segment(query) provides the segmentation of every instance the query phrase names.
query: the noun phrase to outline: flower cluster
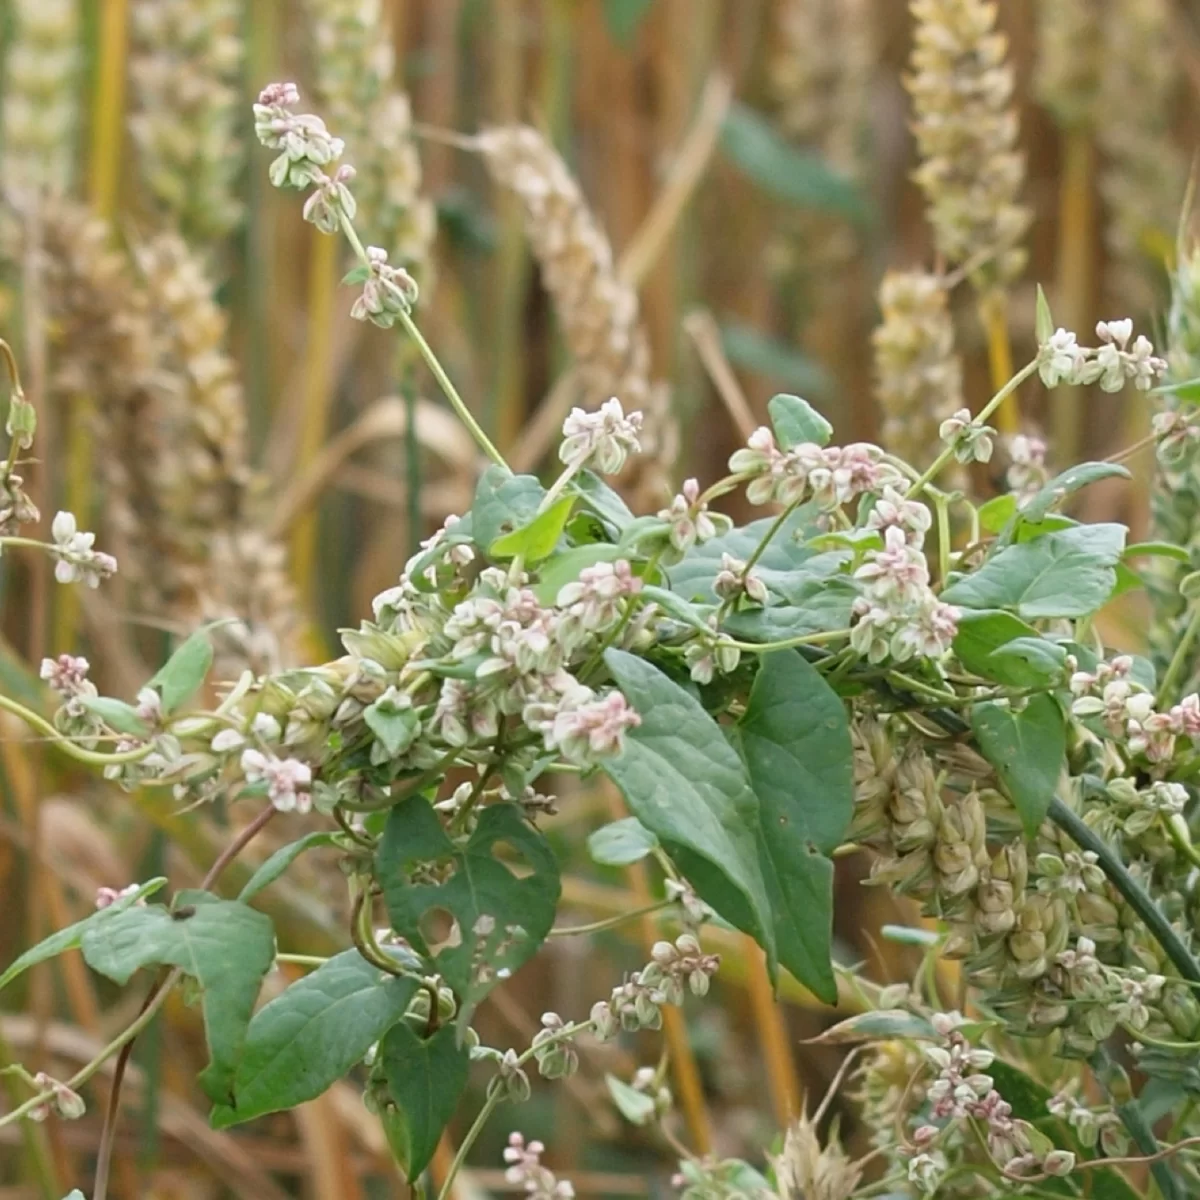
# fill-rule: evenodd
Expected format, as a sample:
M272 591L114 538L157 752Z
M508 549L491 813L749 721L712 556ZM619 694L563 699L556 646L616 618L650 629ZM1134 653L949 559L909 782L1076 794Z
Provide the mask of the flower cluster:
M639 434L643 423L641 412L624 413L621 403L616 397L610 397L593 413L574 407L562 426L563 439L559 448L559 460L575 471L591 466L602 474L615 475L622 470L629 456L640 452Z
M695 935L683 933L673 943L660 941L652 948L651 961L622 985L614 989L609 1000L596 1002L590 1014L596 1036L603 1041L611 1040L622 1030L633 1032L643 1029L659 1029L662 1021L661 1006L682 1004L686 988L699 997L707 994L711 980L719 965L719 956L704 954Z
M1156 709L1154 695L1131 677L1133 662L1130 656L1117 656L1110 662L1100 662L1092 673L1078 670L1075 658L1068 658L1067 665L1071 672L1069 686L1075 698L1071 709L1077 717L1099 719L1110 736L1123 743L1131 756L1143 756L1152 764L1167 764L1175 754L1176 739L1182 735L1191 738L1194 744L1200 743L1200 695L1192 693L1163 713Z
M339 158L344 150L344 141L330 134L321 118L311 114L296 114L289 110L299 102L299 91L292 82L270 84L263 89L254 108L255 132L259 142L267 148L281 151L271 165L268 174L275 187L290 187L302 190L325 179L324 168Z
M541 1016L541 1027L532 1039L531 1045L541 1075L549 1080L573 1075L578 1068L578 1053L571 1039L566 1033L567 1025L557 1013L547 1012Z
M280 811L308 812L311 807L311 798L308 790L312 779L311 767L296 759L281 759L272 754L248 747L241 755L241 766L248 784L265 783L268 797L273 807Z
M680 493L676 495L668 506L657 513L658 518L670 525L669 542L676 553L683 555L695 545L701 544L727 531L733 523L724 515L710 512L707 503L702 497L698 481L692 477L683 483Z
M996 432L993 428L975 421L967 408L961 408L940 423L939 436L953 451L956 461L965 464L973 462L988 463L992 457Z
M65 1084L52 1078L44 1072L38 1072L32 1078L32 1084L41 1091L48 1090L52 1092L51 1098L33 1108L28 1114L29 1119L36 1122L43 1122L53 1113L66 1120L73 1120L81 1118L87 1109L81 1096Z
M575 1195L574 1187L569 1181L559 1180L552 1171L541 1163L541 1156L545 1150L544 1144L536 1140L526 1143L524 1136L517 1131L510 1135L503 1157L508 1166L505 1172L505 1179L511 1184L522 1187L530 1200L571 1200Z
M1009 439L1007 445L1009 464L1006 474L1006 483L1009 490L1017 495L1019 505L1033 497L1050 478L1046 466L1047 444L1038 436L1019 434Z
M53 519L51 531L54 542L51 552L56 561L55 576L60 583L67 584L81 580L90 588L97 588L101 581L110 577L117 572L117 561L109 554L93 549L95 533L78 531L75 515L61 510Z
M1139 335L1129 347L1133 321L1126 319L1100 322L1096 325L1096 334L1102 344L1095 349L1078 346L1075 334L1059 327L1038 349L1038 371L1046 386L1099 384L1103 391L1118 392L1131 379L1138 390L1149 390L1168 365L1164 359L1155 356L1152 343L1143 335Z
M390 265L387 260L387 252L379 247L371 246L366 249L367 261L367 276L363 283L363 291L351 307L351 317L357 320L370 321L382 328L390 328L401 313L408 313L418 299L418 289L415 281L403 268Z
M746 447L735 452L729 460L729 470L748 481L746 493L750 503L758 505L775 502L789 507L810 499L826 512L851 503L863 494L881 491L885 485L899 486L902 481L898 471L883 461L882 451L876 446L866 443L856 443L841 447L822 447L814 443L800 443L787 450L780 449L770 428L760 427L749 436Z

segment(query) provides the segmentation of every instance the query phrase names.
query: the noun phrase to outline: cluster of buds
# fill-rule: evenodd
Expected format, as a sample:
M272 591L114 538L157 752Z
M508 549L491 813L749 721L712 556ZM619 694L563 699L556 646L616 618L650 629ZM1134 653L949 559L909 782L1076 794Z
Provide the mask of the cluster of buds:
M730 605L743 597L752 604L766 605L768 596L766 584L754 570L748 567L746 562L727 553L722 553L720 569L713 581L713 591L724 602Z
M652 947L651 961L625 983L614 989L609 1000L597 1002L591 1010L590 1017L597 1037L604 1041L613 1039L622 1029L628 1032L660 1028L662 1020L661 1007L666 1004L682 1005L686 987L696 996L707 995L712 977L719 967L719 956L704 954L695 935L683 933L672 943L661 940Z
M544 1144L535 1140L527 1143L520 1132L512 1132L503 1154L506 1165L505 1178L509 1184L521 1187L531 1200L571 1200L575 1195L574 1187L569 1181L559 1180L552 1171L541 1163L541 1156L545 1150Z
M132 895L136 894L139 889L140 885L136 883L132 883L120 889L104 886L98 887L95 899L95 909L100 910L108 908L118 901ZM144 900L137 903L144 904Z
M382 328L391 328L398 316L410 312L418 298L417 283L405 269L388 264L387 251L375 245L366 248L367 263L360 270L365 275L362 292L351 307L351 318L362 321L369 321Z
M97 588L101 581L110 577L117 571L117 560L110 555L94 549L95 533L78 531L75 515L61 510L53 519L51 531L54 542L50 552L56 560L55 576L59 583L67 584L81 580L90 588Z
M1138 390L1149 390L1157 378L1167 370L1167 361L1155 356L1153 344L1142 334L1129 345L1133 327L1131 319L1098 322L1095 331L1102 344L1094 349L1078 346L1075 334L1060 327L1038 348L1038 371L1046 386L1098 384L1104 392L1122 391L1127 381L1132 380Z
M712 634L699 633L688 641L684 651L684 660L689 669L691 680L701 684L710 683L717 674L729 674L737 668L741 659L741 650L720 637L715 612L706 619Z
M1128 1136L1118 1114L1110 1107L1093 1108L1080 1104L1077 1098L1065 1091L1059 1091L1047 1101L1047 1108L1050 1113L1068 1123L1083 1146L1090 1149L1099 1145L1107 1157L1121 1157L1127 1153L1129 1144Z
M974 420L969 410L963 407L941 422L938 432L940 438L953 452L955 460L966 465L973 462L988 463L992 457L996 432L992 427Z
M811 498L823 511L831 511L851 503L864 494L881 492L885 486L901 487L903 482L898 470L883 461L879 447L866 443L855 443L842 447L822 447L814 443L800 443L787 450L779 449L771 429L759 426L750 436L745 447L734 452L729 461L729 469L747 482L746 494L750 503L757 505L773 503L791 507Z
M309 765L295 758L281 758L254 748L246 748L241 755L241 768L248 784L265 783L267 796L272 806L279 811L305 813L311 810L312 801L309 789L312 781L312 772Z
M85 718L87 711L86 701L98 695L95 685L87 678L90 667L88 659L63 653L56 658L43 658L38 675L64 700L63 716L76 721Z
M1150 423L1156 440L1156 453L1160 467L1169 472L1187 463L1200 445L1200 415L1193 407L1183 408L1168 408L1154 414Z
M593 413L574 407L562 426L563 439L559 448L559 459L573 472L591 466L603 475L616 475L622 470L629 456L640 453L639 436L644 419L639 411L625 414L619 399L611 396Z
M601 562L581 570L577 580L564 586L558 593L557 606L562 612L559 625L559 638L572 648L586 640L590 635L607 633L621 620L627 600L642 589L642 580L634 574L628 560L619 559L612 563Z
M1023 434L1018 434L1009 439L1007 447L1009 464L1006 474L1006 483L1009 491L1015 493L1019 504L1033 497L1048 480L1049 474L1046 465L1047 445L1041 437Z
M578 1068L578 1053L569 1034L567 1025L557 1013L547 1012L541 1016L541 1028L534 1036L531 1043L540 1074L546 1079L555 1079L573 1075Z
M658 518L670 525L669 540L672 549L679 555L685 554L695 545L699 545L728 530L731 526L731 520L724 515L710 512L706 501L702 499L698 481L694 477L684 481L680 493L676 495L668 506L657 513Z
M52 1078L44 1072L39 1072L32 1077L32 1084L40 1091L50 1091L53 1095L29 1111L27 1115L30 1120L41 1123L53 1113L66 1120L73 1120L81 1118L87 1109L81 1096L65 1084Z
M1195 743L1200 742L1200 695L1192 693L1163 713L1156 709L1154 695L1131 677L1133 662L1132 657L1121 655L1108 662L1100 662L1094 672L1080 671L1074 658L1068 657L1067 668L1070 672L1069 688L1075 697L1072 707L1074 715L1081 718L1098 718L1110 736L1123 744L1131 756L1144 756L1150 764L1166 764L1173 758L1177 737L1186 736Z

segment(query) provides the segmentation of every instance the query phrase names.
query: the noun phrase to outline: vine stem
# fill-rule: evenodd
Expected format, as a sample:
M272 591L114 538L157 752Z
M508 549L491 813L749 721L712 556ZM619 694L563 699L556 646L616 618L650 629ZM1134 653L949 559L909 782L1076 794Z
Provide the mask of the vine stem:
M449 1200L453 1193L453 1185L465 1162L468 1154L499 1102L502 1090L497 1080L490 1089L484 1104L457 1150L438 1195L438 1200Z
M1168 703L1185 665L1187 659L1197 635L1200 631L1200 604L1194 610L1186 627L1175 649L1156 696L1156 707L1160 708Z
M850 637L851 630L847 628L798 636L773 642L755 643L742 642L729 639L723 639L715 643L719 647L733 648L752 653L762 653L808 645L817 646Z
M1200 984L1200 965L1149 895L1133 877L1112 849L1056 795L1049 808L1048 817L1074 840L1081 848L1095 853L1098 863L1112 884L1135 911L1159 943L1165 953L1184 979L1193 984Z
M0 710L9 712L52 741L65 753L79 761L92 766L107 766L141 761L154 751L153 743L148 743L135 749L108 754L87 750L78 746L39 714L6 696L0 693Z
M1039 364L1035 358L1007 381L996 393L973 420L972 425L982 425L1022 383L1034 374ZM954 447L950 446L943 450L930 466L910 488L906 494L906 499L913 499L941 472L954 456Z
M549 932L548 937L563 937L589 934L615 927L630 919L645 916L672 906L675 900L664 900L650 904L607 918L583 925L553 928Z
M402 310L398 315L399 321L416 345L420 353L457 415L479 446L491 461L506 470L510 469L506 461L479 424L461 396L434 352L407 311ZM339 210L341 228L363 266L370 267L370 260L354 226L343 210Z

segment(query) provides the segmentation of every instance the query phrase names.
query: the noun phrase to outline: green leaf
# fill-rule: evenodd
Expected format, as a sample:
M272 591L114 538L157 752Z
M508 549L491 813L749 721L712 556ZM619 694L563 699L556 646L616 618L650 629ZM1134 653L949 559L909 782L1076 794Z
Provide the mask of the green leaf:
M857 223L865 223L867 213L861 193L849 179L833 170L821 156L798 149L782 137L766 117L745 105L735 103L730 109L722 126L720 144L727 156L754 182L781 200L813 209L837 214Z
M574 496L565 496L525 525L499 538L489 547L488 552L491 557L510 558L521 555L532 565L552 554L561 536L575 501Z
M587 840L589 854L596 863L609 866L627 866L641 860L653 851L659 844L657 836L640 823L636 817L628 817L610 823L594 831Z
M514 475L494 463L485 470L477 485L471 512L473 540L485 551L506 534L522 528L533 520L546 493L539 481L533 475Z
M134 737L144 738L150 736L150 729L138 715L135 708L127 703L113 698L101 696L80 696L78 701L86 708L97 716L111 729Z
M386 693L363 711L364 722L378 740L389 758L396 759L412 745L420 729L419 719L411 703L405 704L409 697L397 698L394 693Z
M578 580L581 571L600 562L613 562L625 556L624 552L617 546L606 543L593 543L561 551L540 564L538 582L533 586L539 602L545 606L553 606L562 587Z
M1033 838L1044 819L1059 782L1066 756L1066 728L1061 709L1053 696L1043 693L1032 697L1022 710L1014 712L1007 704L991 701L974 705L971 711L971 725L982 754L996 769L1007 793L1018 811L1027 835Z
M654 602L669 616L711 637L713 631L705 618L705 613L700 609L674 592L652 585L646 585L641 589L640 596L645 600Z
M1030 522L1039 522L1069 495L1094 482L1107 478L1115 477L1130 478L1130 472L1124 467L1116 463L1088 462L1075 465L1047 482L1032 498L1020 506L1020 514L1023 520Z
M619 535L634 520L634 516L622 498L597 475L585 469L575 476L571 482L570 487L583 501L585 505L610 526Z
M719 726L690 694L647 661L612 648L605 653L606 664L625 697L641 718L641 724L629 732L621 755L603 760L602 767L622 792L634 816L666 843L703 899L722 916L758 938L774 963L775 951L770 903L759 860L756 834L759 805L737 752L728 744Z
M1001 533L1017 513L1017 499L1015 495L1008 493L993 497L980 506L977 513L981 529L986 532L994 534Z
M158 688L161 699L163 712L168 715L172 713L201 687L212 665L214 654L210 639L205 631L199 630L189 636L174 652L149 682L149 686Z
M1008 660L995 657L995 650L1015 640L1039 637L1036 629L1012 614L1001 610L967 610L961 612L957 634L951 646L962 667L973 674L1014 687L1033 687L1042 684L1042 674L1020 659Z
M351 286L365 282L371 276L371 271L369 267L364 265L360 265L353 268L342 277L341 284L344 286Z
M390 1139L394 1147L401 1150L401 1161L410 1183L417 1179L430 1161L442 1134L456 1110L467 1081L470 1058L468 1047L458 1045L454 1026L444 1026L427 1039L422 1039L406 1021L392 1026L380 1047L380 1056L389 1091L397 1107L400 1119L392 1128L402 1136Z
M206 892L189 890L180 892L171 911L160 906L128 908L109 921L85 929L80 943L85 959L93 969L122 985L141 967L160 964L178 967L198 982L211 1063L197 1080L213 1102L228 1102L251 1015L263 979L275 960L274 930L269 918L241 903L220 899Z
M87 1200L83 1192L78 1189L73 1189L63 1200Z
M779 959L797 979L827 1003L836 1002L837 990L831 964L833 866L827 855L842 841L853 812L853 749L844 704L819 673L794 650L764 655L736 734L753 788L759 800L758 854L770 897Z
M116 900L110 905L50 935L15 959L0 975L0 989L6 987L25 971L41 962L49 960L69 950L79 947L82 937L87 930L100 925L161 889L167 882L166 877L157 877L138 887L136 892Z
M937 1040L938 1036L930 1023L921 1017L903 1010L879 1010L857 1014L830 1027L810 1041L814 1044L843 1044L864 1041L905 1039L920 1040Z
M245 904L282 876L301 854L312 848L337 844L338 834L317 831L309 834L276 850L258 867L239 893L238 901Z
M623 47L628 48L631 44L638 28L648 13L653 0L604 0L604 14L606 25L613 40Z
M970 609L1012 608L1025 619L1084 616L1093 612L1107 601L1116 581L1116 566L1124 547L1125 527L1117 524L1079 525L1049 533L1031 542L1009 546L987 560L979 570L958 579L941 594L944 602Z
M827 397L833 393L834 387L832 379L820 364L789 345L769 336L749 325L734 321L725 321L720 326L721 343L726 356L733 365L770 377L799 392Z
M625 1119L637 1126L645 1126L655 1117L655 1102L653 1097L636 1089L611 1074L606 1073L605 1080L609 1093L614 1105Z
M361 1061L369 1048L403 1017L420 984L414 976L395 977L366 961L354 948L337 955L288 987L253 1016L233 1081L232 1102L215 1107L211 1123L218 1129L301 1104L322 1094Z
M1049 305L1042 286L1039 282L1036 291L1035 324L1035 335L1039 345L1045 344L1056 330Z
M833 433L833 426L807 402L798 396L787 394L777 394L768 403L768 411L777 441L785 451L801 443L814 443L820 446L827 445Z
M414 556L406 571L414 586L420 591L429 592L437 591L436 584L427 579L425 573L432 564L442 562L446 557L448 550L454 546L475 544L473 516L469 512L443 532L436 544Z
M464 1030L477 1003L501 980L517 970L536 953L553 924L560 888L558 864L545 838L523 820L515 805L497 804L482 808L475 830L465 842L451 841L428 800L414 796L395 807L390 813L375 864L393 929L430 961L460 997L459 1030ZM434 951L427 942L421 919L437 909L451 914L458 925L459 939L446 941ZM499 843L521 858L520 875L494 855ZM429 865L437 863L443 883L425 882Z
M1013 639L992 652L991 661L1006 664L1016 661L1024 666L1037 684L1046 685L1062 681L1067 653L1064 647L1059 644L1037 636L1027 636Z

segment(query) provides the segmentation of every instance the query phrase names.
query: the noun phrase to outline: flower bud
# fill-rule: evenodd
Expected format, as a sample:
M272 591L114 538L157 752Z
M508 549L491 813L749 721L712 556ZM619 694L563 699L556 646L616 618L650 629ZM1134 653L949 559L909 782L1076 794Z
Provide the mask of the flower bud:
M1043 1170L1048 1174L1054 1176L1066 1176L1074 1170L1076 1161L1074 1153L1063 1150L1054 1150L1043 1159Z

